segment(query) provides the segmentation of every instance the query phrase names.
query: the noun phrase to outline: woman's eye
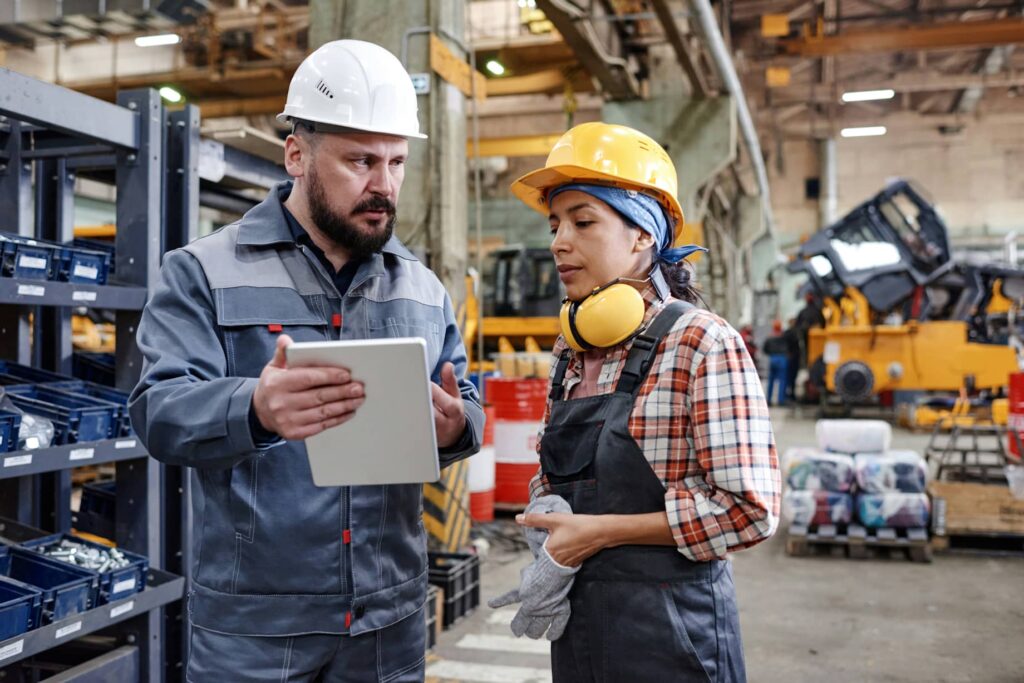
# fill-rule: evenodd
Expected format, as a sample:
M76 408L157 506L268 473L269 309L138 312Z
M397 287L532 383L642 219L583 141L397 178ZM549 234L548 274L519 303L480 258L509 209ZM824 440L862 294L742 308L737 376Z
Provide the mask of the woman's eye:
M591 221L582 220L580 221L576 221L575 225L579 228L585 228L594 223Z

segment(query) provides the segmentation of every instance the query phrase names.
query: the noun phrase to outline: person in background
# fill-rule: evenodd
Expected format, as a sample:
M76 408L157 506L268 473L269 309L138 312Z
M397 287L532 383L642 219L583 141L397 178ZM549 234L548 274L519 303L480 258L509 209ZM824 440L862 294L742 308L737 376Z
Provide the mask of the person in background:
M790 346L783 335L782 322L776 319L773 323L773 335L764 342L762 349L769 358L769 372L766 396L770 404L774 393L776 397L775 405L784 405L786 398L786 388L788 380L788 373Z
M805 306L801 309L796 318L796 325L800 332L803 352L803 366L809 366L814 360L806 357L808 349L808 336L811 329L824 327L826 322L819 300L814 294L808 293L805 297Z
M787 327L783 334L787 344L787 366L785 395L788 401L796 401L796 380L800 368L803 354L802 347L802 335L797 325L795 317L787 320Z

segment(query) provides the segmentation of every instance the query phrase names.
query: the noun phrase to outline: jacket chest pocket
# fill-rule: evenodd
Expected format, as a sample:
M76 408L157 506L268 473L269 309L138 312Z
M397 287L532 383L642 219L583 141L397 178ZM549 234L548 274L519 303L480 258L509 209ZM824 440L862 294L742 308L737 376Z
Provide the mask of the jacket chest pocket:
M282 334L290 336L294 342L323 341L330 338L326 312L326 298L317 296L305 297L290 289L273 288L241 287L217 290L215 296L217 323L223 334L229 376L257 377L273 356L278 336Z
M370 316L367 321L370 338L423 338L427 343L428 367L432 370L436 367L439 360L442 346L441 335L441 326L437 323L430 320L396 316L382 316L378 317Z

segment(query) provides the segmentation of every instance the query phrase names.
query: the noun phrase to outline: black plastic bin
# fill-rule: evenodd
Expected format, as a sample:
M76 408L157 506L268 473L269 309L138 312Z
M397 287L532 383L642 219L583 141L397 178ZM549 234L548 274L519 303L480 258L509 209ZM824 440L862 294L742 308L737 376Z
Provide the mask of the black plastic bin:
M74 566L51 557L46 558L81 571L95 574L99 579L98 605L118 600L139 592L145 588L146 578L149 567L148 558L117 548L118 552L122 553L129 562L127 566L102 572ZM54 534L23 543L21 547L39 553L51 545L59 545L62 540L68 540L84 546L110 551L109 547L68 534Z
M87 610L96 605L99 586L99 575L95 572L79 568L44 557L34 550L13 546L9 551L10 555L9 577L35 588L42 593L42 613L41 624L47 624Z
M127 405L129 397L128 393L120 391L111 387L82 380L68 380L68 381L49 383L44 386L62 391L71 395L84 396L114 404L118 407L117 416L117 424L114 437L125 437L133 434Z
M0 576L0 641L17 636L39 626L41 615L42 593L30 585Z
M60 445L109 439L115 437L118 425L119 405L86 396L74 395L58 390L36 385L5 386L7 396L23 411L51 420L54 426L53 445Z
M478 607L480 600L480 565L478 556L474 554L446 553L432 553L428 554L429 574L429 583L444 590L444 603L443 626L445 631L462 618L470 614Z
M111 387L116 385L115 372L115 354L108 353L76 352L72 353L72 373L74 378Z
M78 531L109 539L113 539L115 535L116 523L116 481L89 483L83 485L79 510L74 517L75 527Z

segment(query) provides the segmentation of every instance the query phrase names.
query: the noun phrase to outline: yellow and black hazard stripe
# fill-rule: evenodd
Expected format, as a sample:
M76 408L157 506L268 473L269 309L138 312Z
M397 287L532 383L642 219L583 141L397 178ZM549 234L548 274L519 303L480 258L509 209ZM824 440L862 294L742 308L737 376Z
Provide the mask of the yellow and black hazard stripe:
M468 503L468 460L463 460L443 470L439 482L426 484L424 488L424 508L423 521L432 548L449 552L455 552L469 545L471 522Z

